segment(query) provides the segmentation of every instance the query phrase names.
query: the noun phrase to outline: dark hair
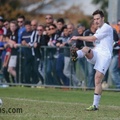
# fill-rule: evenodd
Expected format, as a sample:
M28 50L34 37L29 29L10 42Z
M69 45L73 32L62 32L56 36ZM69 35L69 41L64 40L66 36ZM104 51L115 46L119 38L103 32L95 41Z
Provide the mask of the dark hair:
M17 19L19 18L23 18L21 19L25 20L25 16L24 15L20 15L20 17L19 15Z
M101 17L104 17L104 14L102 10L97 10L95 11L94 11L92 15L95 16L93 15L100 14Z
M58 27L54 24L50 24L49 27L52 26L55 28L56 28Z
M6 19L5 18L4 22L10 22L10 20ZM12 20L11 19L11 21L12 21Z
M25 25L31 25L31 21L25 21Z
M63 25L65 22L63 18L58 18L57 20L57 24L59 22L61 22Z
M62 27L62 31L65 29L67 29L67 25L65 25Z
M9 32L5 35L3 35L4 38L8 37L9 39L11 34Z

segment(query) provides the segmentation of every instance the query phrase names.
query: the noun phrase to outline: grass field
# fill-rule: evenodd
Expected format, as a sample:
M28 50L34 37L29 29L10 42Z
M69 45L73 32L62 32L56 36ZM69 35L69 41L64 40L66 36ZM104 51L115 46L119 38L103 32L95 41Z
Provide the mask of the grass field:
M85 108L92 104L93 96L93 90L89 90L85 91L78 89L65 90L56 88L37 88L17 87L10 87L8 88L0 88L0 97L3 101L3 105L0 109L0 120L120 120L120 92L118 92L104 91L103 94L100 105L99 110L100 111L93 111L91 112L85 111ZM11 114L10 111L7 110L11 110ZM17 108L22 108L20 109Z

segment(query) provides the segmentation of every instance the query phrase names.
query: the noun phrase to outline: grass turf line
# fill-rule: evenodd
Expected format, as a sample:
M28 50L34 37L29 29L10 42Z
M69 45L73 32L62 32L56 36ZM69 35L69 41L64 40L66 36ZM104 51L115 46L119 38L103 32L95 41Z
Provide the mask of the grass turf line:
M119 92L108 92L104 91L103 94L100 105L100 109L99 111L91 112L85 111L85 108L92 104L93 96L93 91L72 90L68 90L66 91L62 89L43 88L39 89L35 88L13 87L9 87L11 88L0 88L0 99L1 97L3 101L3 105L2 108L7 108L5 109L12 108L22 108L22 113L16 113L6 114L0 113L0 120L109 120L119 120L120 112L120 97Z

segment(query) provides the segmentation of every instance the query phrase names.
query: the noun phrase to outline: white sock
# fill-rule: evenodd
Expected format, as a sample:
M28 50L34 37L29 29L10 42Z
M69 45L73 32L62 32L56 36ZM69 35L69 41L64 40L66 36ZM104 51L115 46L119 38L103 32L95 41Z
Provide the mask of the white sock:
M82 50L78 50L77 52L78 58L81 58L85 56L85 54Z
M94 94L94 98L93 105L94 105L98 108L101 96L102 95L98 95Z

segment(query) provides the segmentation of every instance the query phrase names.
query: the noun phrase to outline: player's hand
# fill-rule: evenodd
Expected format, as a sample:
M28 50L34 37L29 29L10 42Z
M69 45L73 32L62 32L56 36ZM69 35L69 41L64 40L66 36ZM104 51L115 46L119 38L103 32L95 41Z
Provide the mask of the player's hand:
M73 40L77 40L78 38L78 36L74 36L70 39Z
M34 43L34 48L38 47L37 46L37 43Z

